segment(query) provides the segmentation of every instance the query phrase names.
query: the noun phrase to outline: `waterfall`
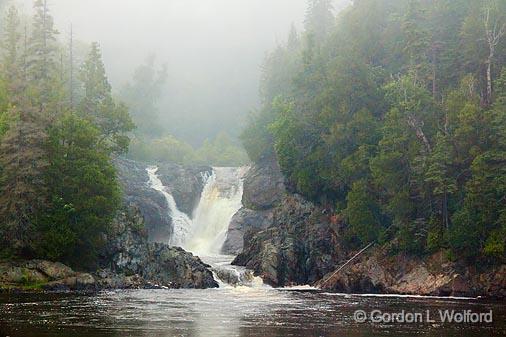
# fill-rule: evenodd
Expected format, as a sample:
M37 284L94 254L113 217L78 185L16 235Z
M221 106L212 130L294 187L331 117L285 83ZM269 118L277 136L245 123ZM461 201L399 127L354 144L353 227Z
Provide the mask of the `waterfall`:
M173 224L173 230L169 245L178 246L197 255L205 262L212 266L213 273L221 287L235 287L239 286L256 287L264 287L262 279L254 276L252 271L245 268L231 265L233 257L219 254L226 238L230 222L234 214L242 207L243 177L247 168L213 168L212 175L204 177L205 184L198 204L193 213L191 218L178 209L173 197L168 191L156 174L158 167L149 167L147 171L149 176L149 185L154 189L161 192L167 200Z
M149 179L148 185L152 188L162 193L164 196L168 204L172 221L172 233L169 244L172 246L182 246L189 236L192 225L191 219L183 212L179 210L173 197L166 189L166 188L156 174L159 168L155 166L146 168Z
M213 168L213 173L207 181L202 192L201 198L196 208L193 212L191 234L183 245L185 249L196 253L200 255L210 255L219 254L227 235L228 227L233 216L242 206L242 198L243 188L242 177L245 169L237 168Z
M243 190L242 178L245 172L246 168L213 168L213 173L205 179L205 183L200 200L191 217L179 210L173 197L168 191L156 174L158 167L147 167L150 187L162 193L167 201L171 214L173 229L169 245L178 246L199 255L214 255L219 254L226 237L231 218L242 206L241 202Z

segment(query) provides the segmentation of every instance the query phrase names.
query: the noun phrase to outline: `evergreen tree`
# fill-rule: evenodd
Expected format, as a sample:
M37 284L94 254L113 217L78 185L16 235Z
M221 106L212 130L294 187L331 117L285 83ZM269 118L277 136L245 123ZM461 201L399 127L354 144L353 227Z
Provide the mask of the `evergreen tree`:
M334 16L332 12L332 0L309 0L308 9L307 9L305 21L306 31L310 34L314 35L316 41L321 42L327 37L334 25Z
M49 12L49 8L46 0L35 0L34 5L35 13L32 24L31 35L28 42L27 55L27 74L30 91L30 95L34 100L33 104L38 106L41 114L45 114L47 118L52 118L56 115L57 109L57 102L61 93L61 88L58 88L58 71L58 49L56 36L58 32L54 27L53 19Z
M129 139L125 134L133 129L134 125L128 112L128 108L123 104L116 104L113 99L112 94L112 89L107 78L98 43L93 43L90 52L81 69L81 78L84 88L84 96L81 101L79 107L79 114L96 125L101 132L101 141L112 151L121 153L126 151L129 143Z

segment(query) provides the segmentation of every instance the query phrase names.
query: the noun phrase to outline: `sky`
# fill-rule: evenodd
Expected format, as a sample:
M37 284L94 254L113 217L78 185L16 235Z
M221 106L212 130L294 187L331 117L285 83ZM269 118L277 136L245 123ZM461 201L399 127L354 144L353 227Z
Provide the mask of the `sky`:
M141 65L149 55L154 54L158 63L168 65L168 80L160 106L160 115L169 132L195 144L224 130L233 135L237 135L247 114L257 107L260 69L263 60L267 52L285 40L292 23L302 27L306 6L306 0L47 0L62 40L67 40L72 22L75 38L87 42L96 41L100 43L109 77L114 87L119 90L131 77L136 66ZM27 13L31 10L32 0L19 0Z

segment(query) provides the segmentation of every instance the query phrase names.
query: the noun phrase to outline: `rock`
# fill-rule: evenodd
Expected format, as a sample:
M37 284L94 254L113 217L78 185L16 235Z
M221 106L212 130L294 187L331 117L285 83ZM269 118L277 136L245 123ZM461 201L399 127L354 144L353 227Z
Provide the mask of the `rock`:
M139 209L144 220L149 240L155 242L169 242L172 232L172 222L168 206L167 201L162 193L151 188L148 184L149 178L146 168L151 165L145 163L141 163L122 158L116 158L115 164L124 195L124 200L126 204L135 204ZM191 216L193 210L199 201L206 179L212 172L212 168L207 166L195 167L185 167L180 165L165 163L159 163L157 174L169 193L173 196L179 210L180 210Z
M243 250L244 234L247 231L259 231L267 228L272 224L273 216L273 209L259 211L248 209L243 207L232 218L229 226L226 240L222 248L222 253L232 255L237 255Z
M95 278L91 274L85 273L78 273L74 276L68 277L67 278L50 282L44 286L44 290L61 291L71 290L76 291L86 290L88 291L97 289L97 284Z
M362 257L340 272L332 277L328 275L314 285L326 290L351 293L387 293L421 295L448 296L465 296L469 297L484 296L498 298L505 298L504 287L506 283L502 283L502 287L490 287L499 279L499 284L506 281L506 266L502 266L498 270L479 272L470 267L458 262L446 261L442 252L436 253L431 256L423 258L400 254L391 256L385 250L376 248L371 254Z
M286 192L284 183L284 179L276 160L274 154L266 154L248 170L244 177L243 184L243 193L242 202L243 206L234 216L230 222L225 243L222 248L222 253L227 254L236 255L242 251L244 243L244 236L247 231L256 232L263 230L273 225L273 220L274 208L280 204Z
M35 268L32 267L25 262L9 261L2 261L0 264L0 283L3 287L16 286L29 286L39 284L43 284L48 282L48 277L43 273Z
M278 207L274 209L272 224L269 228L257 232L253 231L247 232L244 237L244 250L234 259L233 264L244 266L255 271L255 275L262 277L266 283L275 286L283 286L293 284L309 284L318 280L335 267L340 258L341 251L336 231L329 221L325 221L325 217L321 217L321 210L298 195L286 196Z
M150 283L171 288L202 288L217 287L218 283L214 279L209 266L205 264L197 257L177 247L170 247L166 244L148 241L147 236L139 224L142 218L140 211L135 205L130 205L119 213L109 237L104 239L107 243L100 255L100 263L102 268L111 270L115 273L128 276L139 275L145 280L146 284ZM112 280L105 281L106 285L125 283L128 288L128 280Z
M125 204L134 205L140 210L148 236L151 241L162 242L167 242L170 238L172 231L172 223L167 202L163 194L155 190L148 186L148 182L149 178L146 169L150 165L121 158L116 158L114 162L118 172L118 178L123 190L124 200Z
M244 189L242 202L243 202L244 207L254 210L264 210L272 208L279 204L285 192L284 179L276 159L274 155L265 155L246 173L244 180Z
M191 217L193 211L199 202L204 185L207 179L212 173L212 168L208 166L192 167L184 166L173 164L164 163L159 165L158 175L163 184L168 188L168 191L173 197L179 210Z
M53 262L42 260L31 260L26 263L26 267L31 269L35 269L41 272L46 275L48 279L55 280L66 278L74 275L75 273L71 268L59 262Z

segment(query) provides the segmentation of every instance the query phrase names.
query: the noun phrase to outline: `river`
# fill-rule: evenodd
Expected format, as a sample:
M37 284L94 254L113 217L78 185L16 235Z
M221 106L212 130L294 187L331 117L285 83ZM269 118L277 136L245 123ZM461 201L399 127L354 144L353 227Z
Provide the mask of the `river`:
M506 335L506 309L503 304L473 300L397 297L374 297L345 295L308 290L280 290L264 287L229 287L216 289L198 290L137 290L104 292L92 295L71 293L0 295L0 335L15 337L120 336L170 337L175 336L243 336L253 337L296 336L410 336L448 336L469 337ZM423 312L430 311L433 320L439 319L439 310L471 310L475 312L493 311L493 323L481 324L428 322L412 323L356 323L353 314L357 310L371 311L375 309L384 312Z
M0 294L0 337L7 336L15 337L120 336L170 337L175 336L234 336L257 337L292 336L312 337L317 336L446 336L451 337L506 336L506 306L502 303L488 302L476 299L348 295L323 292L307 287L275 289L265 285L244 268L229 265L232 257L219 254L232 215L241 207L242 185L242 170L225 168L217 169L209 176L199 204L191 217L179 211L173 198L156 175L157 168L151 166L148 170L150 186L165 195L173 219L174 231L170 244L180 245L198 255L212 267L220 285L218 289L195 290L186 289L106 291L94 294L68 293ZM440 314L445 311L449 312L491 313L492 322L478 323L442 322ZM404 314L419 315L416 322L371 321L381 314ZM355 321L355 313L366 313L366 322Z

